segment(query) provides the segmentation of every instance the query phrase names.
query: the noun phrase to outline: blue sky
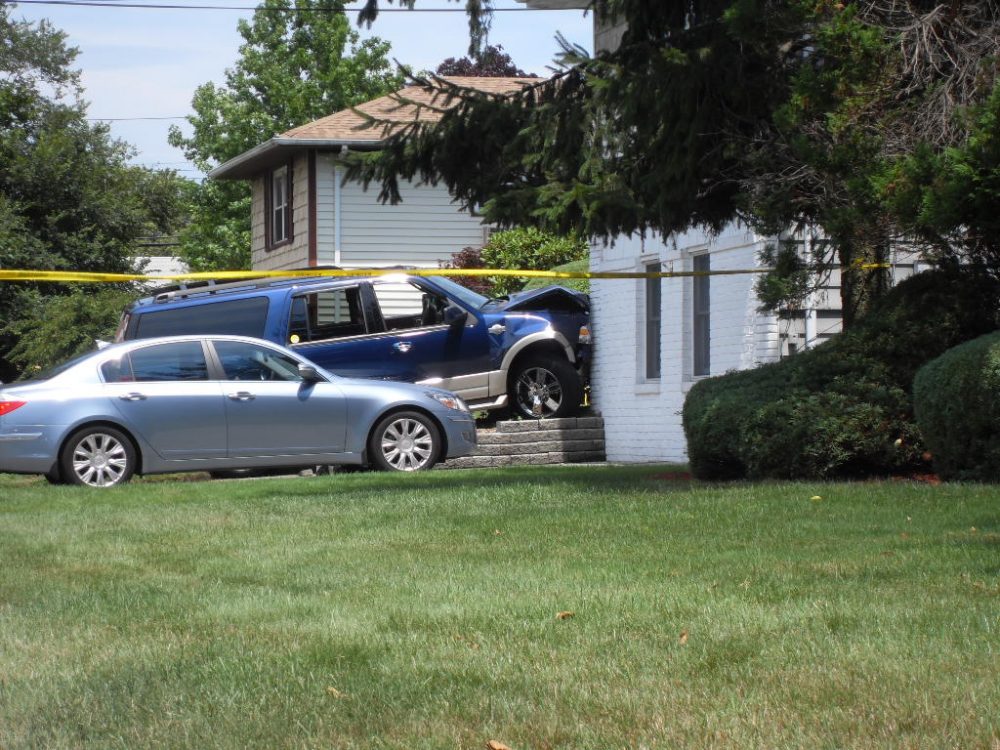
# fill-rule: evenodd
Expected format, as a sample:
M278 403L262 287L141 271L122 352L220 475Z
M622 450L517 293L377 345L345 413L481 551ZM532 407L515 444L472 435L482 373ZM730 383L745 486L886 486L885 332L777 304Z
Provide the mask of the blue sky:
M225 70L236 62L240 38L236 30L237 19L250 16L250 11L180 9L154 9L20 4L12 9L12 16L36 20L47 17L55 26L68 34L68 43L80 49L77 65L80 69L91 118L168 118L190 113L190 100L197 85L210 81L222 84ZM435 0L418 0L416 8L452 8L458 12L444 13L396 12L382 14L370 30L360 29L363 37L378 36L392 43L391 57L417 69L433 69L445 58L465 55L468 45L467 19L459 4ZM555 37L557 31L589 50L592 46L591 18L579 10L558 11L500 12L495 15L489 43L502 45L520 68L544 76L558 49ZM137 147L136 163L176 169L185 176L197 176L180 152L166 144L168 125L184 121L128 119L111 123L114 135ZM173 5L229 5L252 8L255 0L128 0ZM524 7L513 0L497 0L496 7Z

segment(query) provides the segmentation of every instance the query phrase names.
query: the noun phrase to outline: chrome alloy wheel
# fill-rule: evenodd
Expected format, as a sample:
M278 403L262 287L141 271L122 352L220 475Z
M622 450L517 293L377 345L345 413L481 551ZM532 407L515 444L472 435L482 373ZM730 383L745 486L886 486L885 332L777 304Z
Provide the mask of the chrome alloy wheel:
M129 457L125 445L115 436L101 432L92 432L84 436L75 446L72 453L72 471L81 484L97 487L105 487L115 485L127 478Z
M381 454L387 464L397 471L417 471L433 462L436 448L434 437L426 425L419 421L410 417L401 417L390 422L382 432L380 443Z
M515 392L518 410L524 414L536 417L543 417L557 412L562 404L563 396L562 387L557 377L546 368L535 366L522 371L515 384Z

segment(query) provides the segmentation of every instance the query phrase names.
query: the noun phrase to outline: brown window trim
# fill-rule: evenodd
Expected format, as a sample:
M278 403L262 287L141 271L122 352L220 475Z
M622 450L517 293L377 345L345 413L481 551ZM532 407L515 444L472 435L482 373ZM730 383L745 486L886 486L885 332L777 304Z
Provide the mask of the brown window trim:
M271 251L291 244L294 239L294 223L293 218L294 198L293 162L290 158L286 163L270 168L264 175L264 220L265 240L264 247L266 251ZM286 168L286 189L287 201L286 205L287 221L287 237L277 242L273 242L273 179L275 171Z

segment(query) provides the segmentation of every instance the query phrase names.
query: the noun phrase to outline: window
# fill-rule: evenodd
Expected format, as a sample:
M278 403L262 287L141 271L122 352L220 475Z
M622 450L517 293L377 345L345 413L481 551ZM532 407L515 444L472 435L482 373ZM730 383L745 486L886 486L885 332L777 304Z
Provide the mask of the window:
M707 275L710 271L710 255L706 253L693 257L693 271L697 274L693 279L693 298L692 302L693 318L693 376L708 376L710 372L710 286L711 276Z
M208 373L202 345L199 341L187 341L182 342L150 346L136 350L116 360L111 360L103 364L101 369L105 382L145 382L199 380L208 380Z
M662 299L662 280L658 278L646 278L645 286L645 377L650 380L659 379L661 375L661 321ZM659 273L661 269L660 262L645 265L645 273Z
M352 336L363 335L368 333L363 312L359 287L355 286L328 290L297 296L293 299L291 316L289 324L288 340L292 344Z
M267 248L273 247L292 240L292 170L289 164L273 170L267 177L265 187L266 222Z
M449 305L446 298L427 292L415 285L408 282L383 282L374 284L374 290L387 330L398 330L444 324L444 310Z
M298 361L272 349L258 345L241 342L223 341L215 341L213 344L227 380L239 381L301 381L302 377L298 373Z
M245 299L194 305L168 310L156 311L132 316L137 318L135 334L132 338L148 338L160 336L197 334L227 334L263 337L268 309L268 299L264 297L254 297Z

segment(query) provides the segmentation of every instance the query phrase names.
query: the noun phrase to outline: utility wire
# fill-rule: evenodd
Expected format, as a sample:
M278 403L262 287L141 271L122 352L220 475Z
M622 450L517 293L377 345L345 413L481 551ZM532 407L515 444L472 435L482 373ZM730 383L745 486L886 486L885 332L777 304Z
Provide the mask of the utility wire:
M19 5L39 5L142 9L191 10L203 10L254 11L292 13L361 13L361 8L263 8L257 6L209 5L193 5L123 2L110 2L98 0L13 0ZM379 9L379 14L396 12L415 13L467 13L465 7L445 8L409 8L388 7ZM491 11L495 13L510 12L543 12L547 9L523 7L495 8Z

